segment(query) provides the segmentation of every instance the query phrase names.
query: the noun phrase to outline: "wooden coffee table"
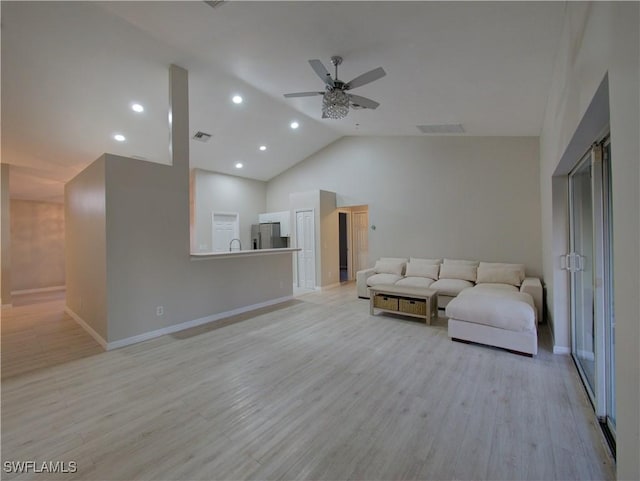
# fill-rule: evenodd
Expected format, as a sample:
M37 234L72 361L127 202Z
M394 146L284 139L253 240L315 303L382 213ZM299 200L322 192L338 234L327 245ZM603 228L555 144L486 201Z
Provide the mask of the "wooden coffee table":
M370 314L374 315L376 309L382 312L398 314L425 319L426 324L430 325L432 319L437 317L437 290L428 288L390 285L378 285L369 288L370 294Z

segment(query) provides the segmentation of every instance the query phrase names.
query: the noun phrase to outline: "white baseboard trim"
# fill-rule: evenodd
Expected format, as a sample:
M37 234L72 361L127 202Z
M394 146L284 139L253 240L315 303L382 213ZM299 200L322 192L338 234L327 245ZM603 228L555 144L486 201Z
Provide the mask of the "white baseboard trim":
M594 352L585 350L578 350L577 353L578 357L589 361L593 361L595 360L595 356Z
M295 298L291 295L251 305L242 307L228 311L173 325L127 338L114 341L107 343L106 350L112 350L141 342L165 335L170 334L227 318L236 315L285 302Z
M26 289L20 290L16 290L11 292L12 295L30 294L39 293L52 292L57 291L66 290L66 285L57 286L42 288Z
M73 318L75 322L79 324L84 330L106 350L109 349L107 341L99 334L85 321L76 313L71 309L67 306L65 306L65 311L69 316Z
M567 355L571 353L571 349L569 347L563 346L558 346L554 344L553 349L553 353L556 354Z
M553 325L548 322L546 324L550 334L553 347L553 354L566 355L571 353L571 351L569 347L561 346L556 345L555 343L554 332L552 326Z
M341 284L342 283L339 282L335 283L318 287L318 291L322 291L335 288L341 286Z

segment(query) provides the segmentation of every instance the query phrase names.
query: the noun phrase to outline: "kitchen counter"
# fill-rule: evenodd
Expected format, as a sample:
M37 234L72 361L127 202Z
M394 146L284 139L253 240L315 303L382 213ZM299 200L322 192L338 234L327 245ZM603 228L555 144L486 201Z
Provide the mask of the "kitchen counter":
M223 258L245 257L254 256L260 256L284 254L288 254L302 250L299 248L274 248L272 249L244 250L239 250L220 252L213 252L191 253L191 260L203 260Z

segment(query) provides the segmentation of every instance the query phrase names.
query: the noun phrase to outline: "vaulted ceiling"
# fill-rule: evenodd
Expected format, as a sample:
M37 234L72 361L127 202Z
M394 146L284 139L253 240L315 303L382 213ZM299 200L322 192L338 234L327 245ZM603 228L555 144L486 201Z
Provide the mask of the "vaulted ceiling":
M539 136L564 10L564 2L219 2L215 8L202 1L156 2L2 2L2 162L12 164L11 189L12 197L59 201L64 183L105 151L168 164L168 66L175 63L190 71L190 132L204 131L213 136L207 143L191 141L191 166L262 180L270 179L343 135L423 135L415 126L427 124L462 124L467 136ZM378 110L353 110L342 120L321 119L321 97L285 99L283 93L322 90L323 84L307 63L309 59L320 59L329 68L331 55L341 55L340 78L346 81L381 65L388 75L354 92L381 102ZM145 107L142 113L134 113L129 106L136 101ZM231 96L241 94L243 104L233 104ZM126 136L124 143L113 140L116 132ZM300 122L297 131L288 127L292 120Z

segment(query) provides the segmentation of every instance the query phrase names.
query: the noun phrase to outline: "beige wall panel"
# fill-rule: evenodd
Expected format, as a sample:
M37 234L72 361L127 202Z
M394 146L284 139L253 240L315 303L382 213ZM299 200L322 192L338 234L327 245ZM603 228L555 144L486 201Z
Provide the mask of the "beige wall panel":
M321 286L326 286L335 284L340 281L339 272L339 237L338 214L336 206L336 194L332 192L320 191L320 213L321 235L322 262L321 265Z
M108 340L106 285L107 275L106 242L105 161L102 156L65 185L65 243L66 305L79 316L106 341Z
M65 236L64 205L57 203L11 200L12 286L13 291L63 286L65 282L65 261L64 250Z
M0 263L0 303L10 305L11 301L12 282L11 275L11 246L10 223L10 203L9 188L10 168L10 164L2 164L0 178L0 222L1 220L0 233L1 237L0 242L0 254L1 258Z

